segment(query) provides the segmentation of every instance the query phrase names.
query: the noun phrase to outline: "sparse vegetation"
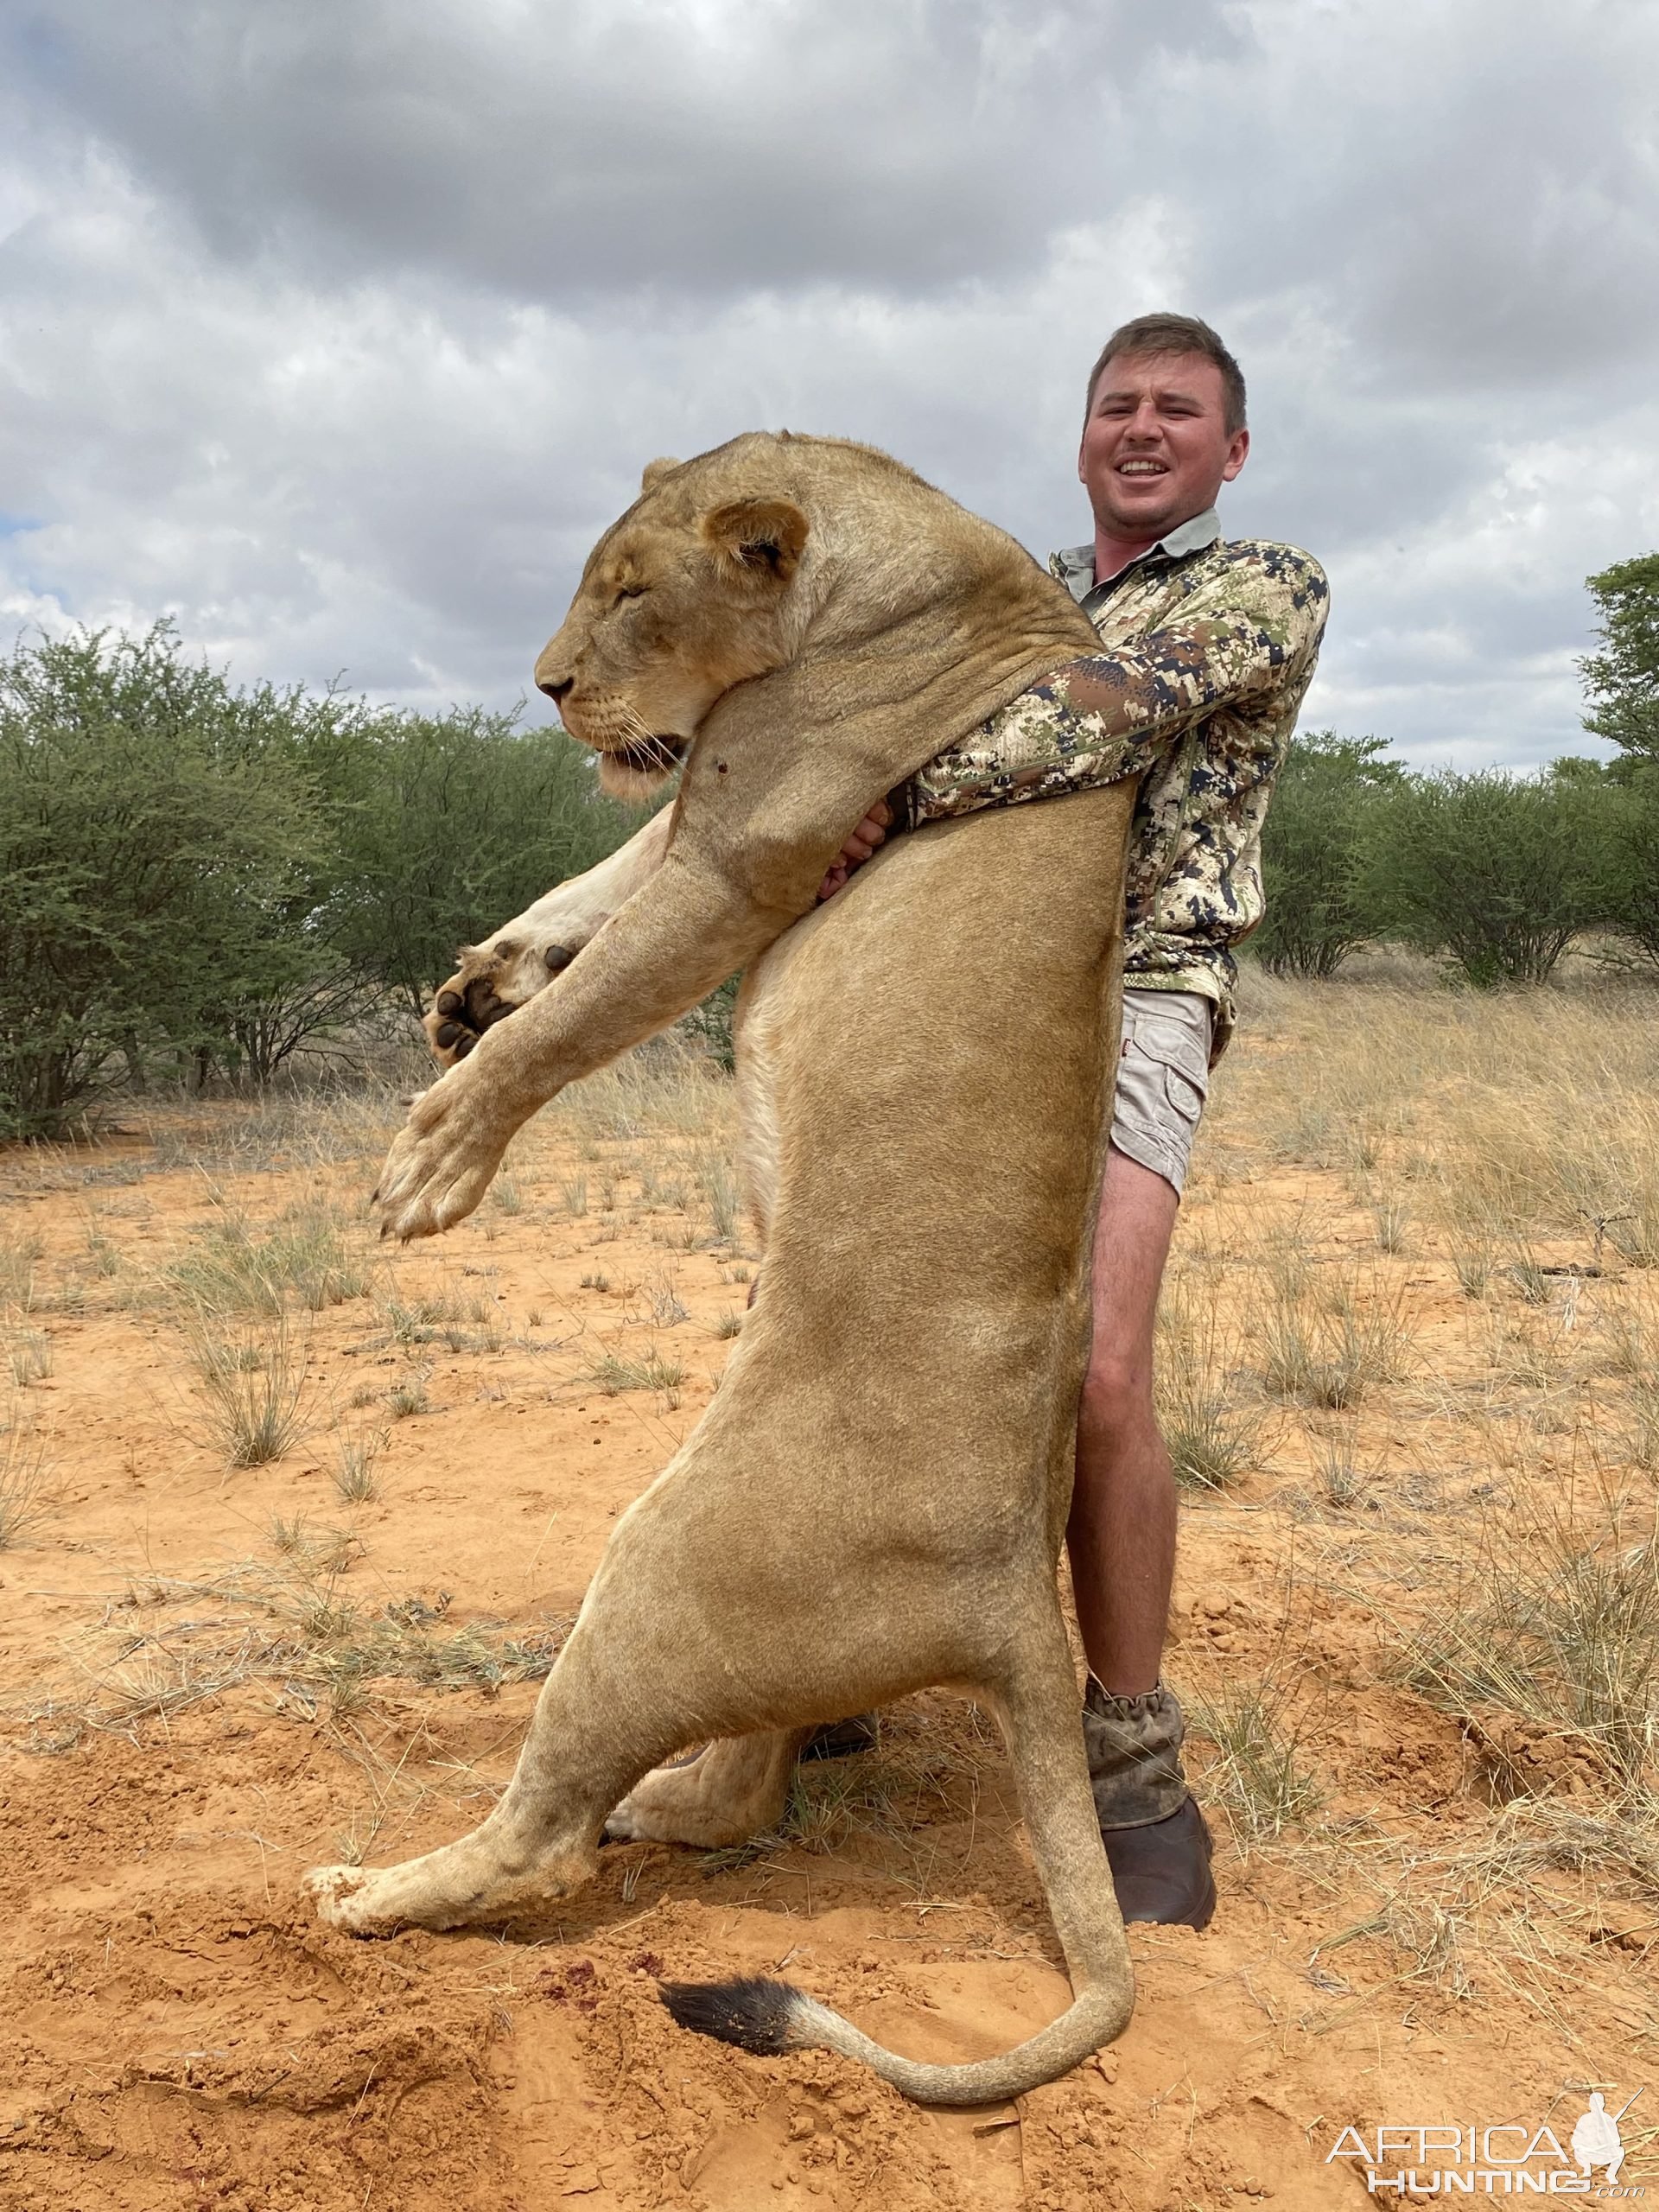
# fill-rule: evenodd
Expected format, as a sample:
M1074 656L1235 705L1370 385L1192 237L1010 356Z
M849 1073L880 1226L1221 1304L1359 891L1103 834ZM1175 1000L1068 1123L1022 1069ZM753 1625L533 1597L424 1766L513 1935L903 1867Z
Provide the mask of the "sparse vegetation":
M19 1389L51 1376L54 1357L51 1338L43 1331L26 1330L15 1338L9 1349L8 1358L12 1382Z
M1486 1527L1460 1564L1462 1582L1438 1618L1410 1641L1408 1669L1414 1686L1460 1720L1495 1778L1508 1793L1548 1794L1588 1766L1620 1792L1639 1792L1656 1780L1652 1764L1659 1745L1659 1549L1646 1516L1646 1533L1637 1536L1617 1507L1605 1519L1541 1508L1516 1528Z
M333 1477L335 1491L344 1503L354 1503L371 1502L379 1495L375 1465L388 1440L387 1430L380 1428L352 1436L341 1435L338 1441Z
M1241 1843L1247 1847L1276 1839L1287 1828L1305 1822L1321 1801L1322 1790L1303 1765L1304 1754L1289 1688L1271 1670L1256 1680L1229 1682L1188 1696L1189 1725L1213 1745L1216 1757L1203 1777L1205 1794L1225 1807Z
M225 1206L197 1232L192 1250L167 1268L164 1281L175 1297L206 1312L251 1318L279 1315L296 1305L312 1313L367 1294L370 1276L367 1260L332 1210L312 1203L290 1210L264 1231Z
M721 1153L706 1154L698 1163L698 1180L708 1208L712 1235L717 1243L730 1244L737 1236L741 1215L741 1194L738 1181L728 1159Z
M1459 2049L1499 2027L1537 2065L1598 2039L1577 2066L1621 2073L1618 2021L1643 2021L1659 1866L1650 1670L1659 1350L1659 1040L1650 985L1569 957L1548 994L1447 991L1429 963L1357 951L1333 983L1247 971L1245 1023L1222 1065L1183 1208L1158 1338L1158 1404L1186 1488L1170 1676L1188 1705L1192 1773L1215 1831L1228 1942L1243 1964L1205 1995L1244 2048L1270 2032L1278 2066L1411 2033ZM717 1382L755 1267L716 1217L732 1167L733 1095L701 1052L668 1037L563 1098L515 1141L520 1213L493 1205L438 1244L371 1249L360 1203L397 1109L387 1090L144 1106L134 1117L152 1140L8 1156L8 1243L0 1249L0 1355L48 1337L54 1373L15 1392L0 1461L0 1538L31 1664L7 1681L7 1722L22 1747L48 1754L99 1731L100 1846L137 1893L156 1840L212 1834L199 1873L228 1926L282 1900L277 1872L335 1853L378 1863L465 1827L501 1789L536 1682L556 1655L593 1535L663 1464ZM1046 1955L1028 1909L1013 1784L989 1719L942 1694L886 1709L874 1751L804 1765L775 1832L702 1857L625 1847L602 1854L603 1912L572 1944L556 1920L535 1931L538 1974L592 1954L604 1979L666 1948L658 1928L608 1929L690 1897L728 1912L789 1911L870 1999L931 1955L973 1973ZM304 1353L302 1446L221 1484L222 1442L174 1417L179 1388L155 1363L199 1328L232 1389L260 1388L273 1331ZM1186 1948L1136 1943L1148 1991L1186 1988ZM511 1945L486 1969L505 2007L538 2004ZM857 1881L857 1967L822 1905ZM12 1808L54 1792L51 1761L20 1760ZM60 1766L54 1801L80 1820L87 1772ZM209 2052L217 2033L187 1993L181 2033ZM73 1858L79 1830L38 1849Z
M305 1344L282 1318L261 1330L226 1336L207 1313L199 1311L186 1322L187 1342L197 1377L197 1392L204 1433L231 1470L257 1468L278 1459L310 1431Z
M59 1493L47 1446L25 1415L14 1406L0 1423L0 1552L31 1541L55 1516Z
M422 1415L431 1409L428 1389L430 1370L429 1365L418 1364L410 1367L391 1387L387 1395L386 1402L392 1420L399 1421Z
M1325 1428L1310 1433L1310 1450L1323 1496L1330 1504L1342 1510L1359 1503L1377 1478L1378 1470L1362 1464L1353 1431L1346 1423L1334 1423Z
M646 1287L645 1295L652 1324L660 1328L672 1328L689 1319L689 1312L679 1295L675 1271L671 1267L664 1267L657 1270Z
M1179 1482L1196 1490L1220 1490L1237 1479L1255 1463L1263 1428L1260 1411L1238 1387L1238 1371L1222 1317L1223 1284L1214 1270L1175 1270L1167 1277L1158 1317L1156 1389L1159 1422Z
M134 1581L114 1605L110 1650L90 1664L90 1679L75 1705L53 1700L31 1715L54 1748L62 1748L87 1729L129 1729L148 1719L177 1713L254 1681L282 1684L280 1706L291 1718L313 1719L323 1707L338 1720L358 1714L377 1685L403 1683L442 1692L499 1688L507 1682L540 1680L549 1671L571 1624L555 1618L515 1632L486 1618L447 1628L451 1594L442 1590L430 1600L416 1592L372 1606L347 1593L343 1582L361 1554L350 1533L277 1518L269 1532L279 1565L243 1560L199 1579L149 1576Z
M1288 1243L1274 1255L1267 1272L1270 1303L1262 1319L1262 1381L1272 1395L1335 1410L1355 1407L1373 1384L1397 1378L1408 1351L1409 1328L1399 1288L1374 1277L1363 1286L1353 1271L1317 1281L1300 1251Z
M671 1393L684 1381L684 1368L679 1361L665 1357L653 1347L632 1358L613 1352L601 1353L588 1369L588 1378L607 1396L628 1391L647 1389Z
M9 1308L28 1313L33 1304L35 1269L44 1250L38 1237L0 1238L0 1312Z

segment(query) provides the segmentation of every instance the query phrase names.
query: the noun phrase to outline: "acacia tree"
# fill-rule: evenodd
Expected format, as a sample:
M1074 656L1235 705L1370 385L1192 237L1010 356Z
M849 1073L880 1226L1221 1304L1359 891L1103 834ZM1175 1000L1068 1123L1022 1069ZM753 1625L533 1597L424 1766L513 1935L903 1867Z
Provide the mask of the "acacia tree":
M418 1018L435 987L452 972L457 947L518 912L558 882L596 863L631 834L640 817L600 794L591 762L563 733L550 728L520 729L518 715L464 707L440 715L383 715L365 724L359 743L340 753L341 781L334 792L340 839L338 883L321 925L353 967L401 998Z
M1627 964L1633 959L1659 966L1659 761L1647 761L1629 751L1615 761L1556 761L1552 777L1569 777L1594 797L1597 818L1595 866L1601 889L1599 923L1622 942L1600 950L1599 956L1613 964Z
M1462 774L1449 771L1406 779L1367 818L1355 869L1359 894L1379 925L1427 952L1447 952L1475 986L1541 982L1548 978L1576 933L1603 920L1607 900L1605 843L1607 816L1600 791L1575 777L1527 779L1497 772Z
M142 1080L158 1065L203 1065L235 1050L234 1011L252 998L288 986L310 959L310 949L276 923L318 858L324 835L308 790L287 762L245 743L248 702L217 671L186 662L171 627L161 624L140 639L96 632L16 648L0 663L0 1130L49 1135L116 1083Z
M1272 971L1329 978L1354 948L1375 934L1375 918L1357 874L1357 862L1369 812L1402 783L1404 769L1383 758L1387 741L1375 738L1344 738L1329 730L1294 737L1277 781L1262 840L1266 914L1252 942L1263 964Z
M1615 564L1586 581L1599 612L1598 632L1603 649L1580 662L1590 709L1584 727L1634 754L1659 760L1659 551Z
M358 1014L393 994L416 1014L451 967L456 946L615 849L634 817L599 794L590 760L559 731L518 729L516 716L461 708L436 716L400 714L331 692L232 687L223 673L189 660L168 624L137 638L99 632L24 645L0 660L0 1134L53 1135L109 1090L163 1073L267 1080L299 1050L335 1050Z

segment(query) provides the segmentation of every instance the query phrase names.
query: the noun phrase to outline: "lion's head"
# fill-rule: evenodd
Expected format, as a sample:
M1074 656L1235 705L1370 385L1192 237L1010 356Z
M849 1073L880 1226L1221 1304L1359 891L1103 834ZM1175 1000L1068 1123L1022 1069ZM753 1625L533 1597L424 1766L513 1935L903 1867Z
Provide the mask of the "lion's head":
M566 620L537 660L535 681L556 704L568 731L600 755L601 785L615 797L648 797L674 772L709 709L732 686L784 664L798 651L806 611L796 584L810 533L807 514L793 500L773 491L742 491L743 467L732 467L734 448L692 462L653 461L645 470L641 496L594 548ZM776 447L777 440L737 441Z
M890 760L895 784L928 757L912 746L951 742L1039 675L1094 644L1093 628L1067 594L1004 533L968 512L891 456L856 442L784 433L748 433L690 461L651 462L639 496L594 547L566 619L538 657L535 677L574 737L600 755L603 786L619 798L650 797L684 763L681 809L664 816L649 859L639 867L645 831L597 869L555 889L464 957L426 1022L436 1057L446 1065L559 973L659 863L684 809L718 815L734 838L721 866L742 868L761 903L798 910L834 853L830 844L814 867L800 823L844 809L843 835L880 791L868 779Z

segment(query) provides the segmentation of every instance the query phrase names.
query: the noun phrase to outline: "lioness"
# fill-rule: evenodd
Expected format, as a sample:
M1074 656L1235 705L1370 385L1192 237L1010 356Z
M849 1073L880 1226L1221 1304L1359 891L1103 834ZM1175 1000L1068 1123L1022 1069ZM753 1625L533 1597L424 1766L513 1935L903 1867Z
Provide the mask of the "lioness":
M796 1750L810 1726L934 1684L957 1684L998 1712L1075 1996L1066 2013L1012 2052L969 2065L926 2065L892 2054L795 1989L752 1981L664 1991L677 2019L760 2050L821 2045L858 2057L923 2101L1001 2100L1057 2075L1120 2032L1132 2011L1132 1970L1085 1771L1076 1684L1056 1592L1086 1318L1086 1235L1111 1072L1131 784L927 830L891 843L831 905L809 911L842 833L880 794L1094 638L1086 617L1014 543L870 448L791 435L747 436L683 465L652 464L641 498L602 538L537 676L611 782L658 777L689 753L660 866L557 976L416 1102L378 1189L386 1234L440 1230L478 1204L514 1129L557 1090L677 1016L735 968L753 962L741 1030L747 1116L775 1165L764 1198L764 1291L698 1429L617 1528L537 1707L512 1783L486 1821L456 1843L387 1871L323 1867L306 1878L326 1917L354 1931L498 1921L532 1913L591 1877L601 1831L709 1843L740 1840L779 1814ZM688 1767L658 1764L689 1743L710 1746Z

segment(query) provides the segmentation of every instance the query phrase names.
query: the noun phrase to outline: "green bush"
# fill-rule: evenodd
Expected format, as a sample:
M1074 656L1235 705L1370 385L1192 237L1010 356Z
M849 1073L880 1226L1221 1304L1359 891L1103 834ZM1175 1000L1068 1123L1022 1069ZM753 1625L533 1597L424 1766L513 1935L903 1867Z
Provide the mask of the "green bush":
M518 730L516 715L461 708L442 715L383 715L340 762L331 794L339 825L340 866L325 927L352 967L398 995L416 1017L453 969L457 947L517 912L557 883L603 859L631 834L640 817L601 795L587 756L557 728Z
M1344 738L1325 730L1295 737L1275 785L1262 842L1266 913L1253 941L1257 956L1271 971L1328 978L1353 949L1375 933L1373 918L1356 881L1356 860L1370 813L1402 785L1405 771L1383 759L1384 740Z
M100 632L18 646L0 663L0 1135L56 1135L110 1090L163 1076L268 1080L286 1061L391 994L416 1014L452 968L456 945L614 849L634 818L599 794L589 762L559 730L519 731L515 716L461 708L439 716L397 714L329 693L234 688L222 673L189 661L165 623L139 639Z
M693 1036L700 1039L718 1065L729 1074L735 1071L734 1024L736 1002L742 979L740 974L727 980L682 1020L682 1027Z
M1659 761L1624 757L1605 767L1592 763L1605 819L1600 855L1603 887L1601 921L1646 961L1659 963Z
M1639 766L1626 785L1617 791L1610 853L1611 887L1606 918L1610 925L1635 943L1649 959L1659 963L1659 761Z
M213 671L186 664L171 630L161 626L137 639L97 633L16 650L0 664L0 1132L51 1135L117 1082L143 1083L160 1061L177 1068L235 1052L235 1010L294 986L311 968L313 948L282 925L283 912L319 859L325 836L308 787L253 734L275 707L275 694L235 695Z
M1356 896L1378 927L1428 952L1447 953L1476 987L1546 981L1575 934L1602 921L1607 904L1609 811L1601 788L1572 775L1532 780L1494 771L1466 774L1448 772L1405 779L1366 816L1355 862Z

